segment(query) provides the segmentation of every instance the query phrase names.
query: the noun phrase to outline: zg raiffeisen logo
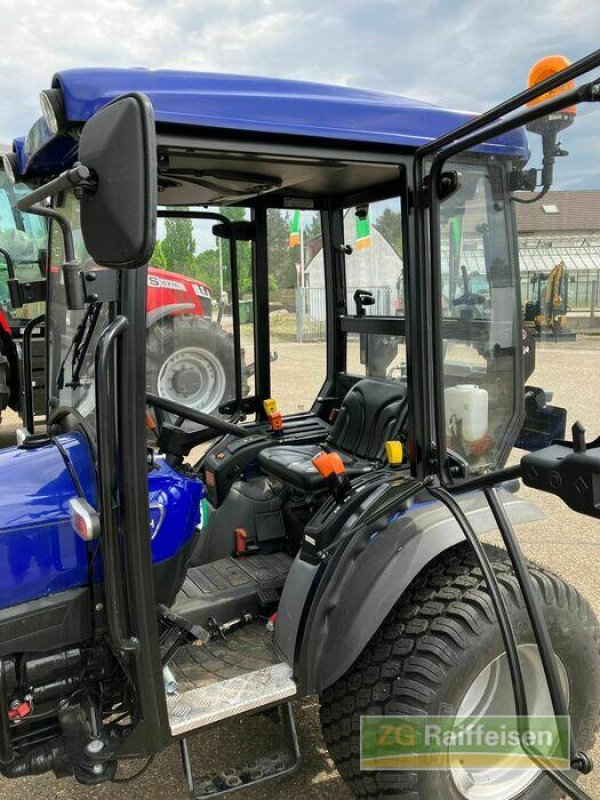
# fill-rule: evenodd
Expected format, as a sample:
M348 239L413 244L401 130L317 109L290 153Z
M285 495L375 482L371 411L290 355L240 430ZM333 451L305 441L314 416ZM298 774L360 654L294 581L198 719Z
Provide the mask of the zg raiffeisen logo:
M415 717L393 716L366 716L361 718L361 770L426 770L451 769L455 766L468 769L499 767L506 769L531 769L532 763L541 768L569 770L569 746L570 726L568 717L539 716L527 718L504 716L458 718L449 716L419 716Z

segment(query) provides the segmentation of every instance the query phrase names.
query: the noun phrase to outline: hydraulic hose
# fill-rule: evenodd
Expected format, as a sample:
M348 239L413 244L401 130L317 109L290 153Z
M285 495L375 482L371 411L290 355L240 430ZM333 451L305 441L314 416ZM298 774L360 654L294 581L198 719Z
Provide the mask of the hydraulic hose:
M51 771L62 772L68 763L68 756L62 739L55 739L39 747L31 749L26 755L15 759L9 764L0 764L0 773L6 778L16 778L35 775L41 775Z
M443 487L430 487L428 490L432 496L444 504L458 523L466 539L473 549L486 583L496 615L505 647L511 678L519 730L522 740L522 748L535 764L547 774L572 800L592 800L592 798L563 772L548 766L543 760L540 754L526 744L527 722L527 707L526 692L518 652L518 648L514 632L497 578L483 546L462 509L453 496ZM505 512L496 517L494 510L494 500L501 505L496 493L491 502L487 491L484 491L505 542L510 541L511 547L507 551L512 564L530 615L530 609L526 597L533 594L526 563ZM585 754L578 753L571 757L571 766L583 772L590 772L591 762ZM543 652L545 646L550 640L541 611L534 624L544 629L547 638L537 639L538 629L532 625L539 651ZM520 562L516 566L513 560L514 553L520 554ZM556 673L557 687L562 697L562 690ZM522 580L523 568L527 577L524 586ZM553 662L551 643L548 661ZM564 698L557 708L565 709ZM571 737L571 755L573 751L573 742ZM551 696L554 706L554 698L551 692Z

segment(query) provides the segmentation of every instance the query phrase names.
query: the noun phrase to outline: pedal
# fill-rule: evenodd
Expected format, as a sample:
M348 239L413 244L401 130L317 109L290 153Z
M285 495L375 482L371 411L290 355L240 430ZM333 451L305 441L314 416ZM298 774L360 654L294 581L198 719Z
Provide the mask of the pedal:
M163 669L167 667L182 646L189 644L200 647L212 639L211 633L201 626L196 625L163 604L158 604L157 609L158 615L163 627L163 631L159 639L161 651L161 662Z
M160 618L166 626L177 629L186 634L189 642L200 645L207 643L212 638L210 633L206 629L199 625L193 623L163 604L159 604L157 608Z
M300 753L291 703L280 706L280 711L283 739L283 746L281 750L238 768L229 768L213 775L195 778L191 771L191 762L187 737L181 740L182 761L188 789L195 800L214 797L244 788L250 788L267 780L292 774L300 765Z
M263 588L259 588L256 595L261 608L266 609L273 606L277 606L279 604L280 596L276 589Z

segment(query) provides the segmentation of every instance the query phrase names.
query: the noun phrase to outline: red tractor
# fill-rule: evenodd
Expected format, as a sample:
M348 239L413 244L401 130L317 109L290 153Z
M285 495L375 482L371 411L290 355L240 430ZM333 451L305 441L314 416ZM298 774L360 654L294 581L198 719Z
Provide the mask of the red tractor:
M17 352L9 319L0 306L0 417L3 410L10 406L14 408L18 406L18 387L12 379L18 372L18 363Z
M206 413L214 413L223 401L235 397L235 370L233 352L233 336L218 322L212 320L212 301L210 289L206 284L193 278L150 266L147 285L148 391ZM45 274L48 261L46 224L41 217L21 214L16 208L17 199L30 190L22 184L10 183L0 163L0 417L7 407L23 415L22 369L23 339L27 324L44 312L44 303L28 303L17 309L9 288L11 273L22 282L36 282ZM27 379L34 383L34 413L40 415L46 413L44 328L42 321L32 329L30 374ZM243 365L243 383L249 372Z
M223 400L233 397L234 390L233 336L212 319L212 300L210 290L206 284L192 278L150 266L148 273L147 302L148 390L176 402L185 402L188 406L207 413L215 411ZM8 407L21 413L21 373L22 339L25 328L34 313L18 317L10 302L4 279L5 270L0 262L0 414ZM34 387L34 413L45 414L44 369L44 345L43 328L40 324L34 331L31 350Z
M209 286L195 279L152 267L148 271L147 302L147 376L148 388L151 392L206 413L214 412L221 402L234 396L234 374L233 337L217 322L212 320L212 301Z

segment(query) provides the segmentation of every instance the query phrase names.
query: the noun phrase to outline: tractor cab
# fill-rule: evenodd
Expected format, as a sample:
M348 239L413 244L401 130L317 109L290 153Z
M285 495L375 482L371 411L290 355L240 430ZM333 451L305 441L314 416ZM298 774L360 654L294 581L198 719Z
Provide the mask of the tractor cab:
M30 188L14 205L21 215L47 224L48 273L27 287L45 300L47 425L22 432L19 446L0 452L0 472L19 476L13 496L0 500L0 615L10 633L0 643L0 772L10 778L52 770L91 784L113 779L121 760L149 757L179 739L189 788L200 798L293 771L299 755L290 702L296 697L320 694L325 738L355 792L370 795L388 780L378 777L373 789L360 771L355 739L360 713L387 712L397 683L401 706L411 705L409 684L445 672L444 659L456 667L434 708L501 708L520 672L502 661L521 647L528 688L552 654L551 645L516 641L508 624L479 641L477 623L464 632L464 648L444 632L447 601L491 620L486 585L501 624L510 618L478 535L501 528L512 548L512 525L540 518L539 510L515 491L523 467L511 460L515 443L541 451L527 473L532 484L552 470L545 446L565 436L566 410L549 405L545 390L529 385L535 366L533 344L524 328L514 203L536 183L524 126L561 110L560 102L519 112L520 102L481 119L400 97L346 88L242 77L136 70L70 70L57 74L42 95L43 117L5 160L14 178ZM193 780L189 751L192 733L225 719L279 707L285 741L275 757L206 780ZM477 797L472 787L495 785L501 796L516 797L545 776L535 761L531 775L519 783L504 769L469 773L466 787L458 767L439 771L439 796ZM543 192L552 179L558 121L543 126ZM552 693L536 695L536 713L559 713L563 696L550 666ZM514 560L525 605L516 594L510 612L525 620L532 592ZM596 463L578 437L578 470L585 475ZM580 628L568 618L594 670L600 669ZM572 672L573 648L558 641L560 660ZM586 721L597 713L597 689L587 691ZM553 73L526 97L561 84ZM433 713L417 689L415 714ZM424 654L423 674L410 655L414 648ZM404 635L403 609L417 621ZM584 756L572 753L571 763L588 768ZM439 625L424 623L428 613L445 619ZM586 483L586 510L595 502Z

